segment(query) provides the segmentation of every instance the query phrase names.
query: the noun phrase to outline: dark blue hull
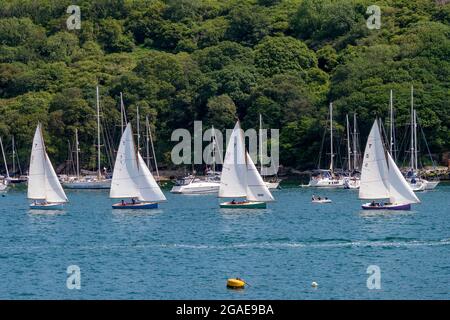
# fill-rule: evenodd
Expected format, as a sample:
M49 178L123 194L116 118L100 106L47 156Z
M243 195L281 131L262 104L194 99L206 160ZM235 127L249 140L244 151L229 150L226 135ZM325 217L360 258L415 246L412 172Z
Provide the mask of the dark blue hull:
M115 209L128 209L126 210L133 209L154 209L158 208L158 203L153 202L145 203L142 202L138 203L134 203L136 204L130 203L126 203L124 204L120 203L112 205L112 208Z

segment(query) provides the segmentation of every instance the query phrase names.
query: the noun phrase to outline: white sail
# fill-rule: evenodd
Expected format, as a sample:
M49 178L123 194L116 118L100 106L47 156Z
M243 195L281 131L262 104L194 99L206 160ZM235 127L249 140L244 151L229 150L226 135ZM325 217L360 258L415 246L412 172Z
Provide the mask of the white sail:
M246 153L247 163L247 188L246 192L248 201L258 201L269 202L274 201L274 199L268 188L266 184L263 180L254 163L248 153Z
M117 153L111 185L110 194L110 198L141 198L141 193L134 180L139 176L138 164L137 160L135 147L130 123L128 124L121 138L119 148Z
M157 202L166 201L166 198L154 178L144 161L139 152L138 155L138 163L140 176L136 180L141 196L138 200L144 201L148 201Z
M384 147L377 120L375 120L368 138L364 154L363 167L362 165L359 195L359 199L384 199L389 198L389 188L388 175L389 171L388 169Z
M111 198L135 198L141 201L154 202L165 201L166 199L145 163L140 154L136 152L131 125L132 124L128 124L121 138L120 144L116 159L111 186L110 195Z
M48 202L57 203L64 203L68 201L68 200L54 169L47 154L45 153L45 170L46 186L45 184L46 199Z
M28 180L28 193L27 195L29 199L42 200L46 200L45 183L45 153L43 139L41 133L41 126L39 123L34 134L32 149L31 153Z
M55 203L64 203L68 201L65 193L54 170L50 160L46 153L40 124L38 124L34 137L31 156L28 183L28 199L43 200Z
M420 201L410 187L389 153L388 152L389 176L389 184L390 202L394 204L396 203L407 204L416 203L420 203Z
M222 170L219 192L219 197L226 197L230 198L239 197L247 197L247 168L245 156L246 152L243 134L238 120L235 126L228 143Z

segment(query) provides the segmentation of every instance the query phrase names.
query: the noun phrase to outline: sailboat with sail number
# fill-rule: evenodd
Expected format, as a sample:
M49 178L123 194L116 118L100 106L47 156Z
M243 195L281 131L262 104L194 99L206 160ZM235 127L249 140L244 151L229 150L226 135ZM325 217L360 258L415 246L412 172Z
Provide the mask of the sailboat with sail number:
M391 156L385 149L380 131L378 120L375 120L368 138L364 154L359 195L359 199L370 199L374 201L362 205L363 210L410 210L413 203L421 203L410 187ZM378 199L389 199L389 202L384 203L374 202Z
M243 133L240 127L239 121L237 121L229 140L223 165L219 191L219 198L247 198L243 201L238 201L234 200L220 204L220 208L225 208L254 209L267 208L265 203L275 201L265 182L263 180L253 161L246 150Z
M30 209L49 210L59 210L63 209L63 205L69 201L63 189L46 152L42 132L42 125L39 123L36 129L33 141L30 162L28 182L28 199L34 200L30 205Z
M121 138L120 145L118 150L115 164L113 174L110 193L110 198L122 199L122 202L112 205L113 209L154 209L158 207L158 202L167 201L158 184L149 170L142 157L135 145L131 125L129 122ZM125 202L126 197L132 200L130 202Z

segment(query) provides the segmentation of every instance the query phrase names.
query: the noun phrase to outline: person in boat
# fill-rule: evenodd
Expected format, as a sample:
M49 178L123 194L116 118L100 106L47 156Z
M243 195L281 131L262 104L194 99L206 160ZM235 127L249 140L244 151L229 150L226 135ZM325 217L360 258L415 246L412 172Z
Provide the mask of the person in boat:
M319 196L319 197L316 199L320 201L321 200L323 199Z
M122 198L121 203L121 205L124 206L125 204L125 202Z
M375 207L376 205L375 201L372 201L371 204L372 207Z
M231 202L231 204L236 204L236 201L233 199Z
M136 204L136 201L133 197L132 199L132 203L133 205Z
M326 198L325 196L325 200L328 200L327 196Z
M315 201L316 200L316 196L314 195L312 195L312 201Z

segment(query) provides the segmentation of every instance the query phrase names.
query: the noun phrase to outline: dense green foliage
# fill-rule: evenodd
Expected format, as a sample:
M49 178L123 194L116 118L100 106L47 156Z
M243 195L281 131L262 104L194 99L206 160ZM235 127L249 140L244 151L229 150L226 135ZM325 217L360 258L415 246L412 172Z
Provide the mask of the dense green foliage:
M316 166L327 121L328 103L334 101L338 137L343 140L345 115L357 112L362 144L375 116L386 118L388 112L389 90L393 89L401 145L409 118L409 97L411 84L415 86L415 102L420 120L433 152L441 153L450 149L450 60L450 4L429 0L386 0L375 3L382 8L381 30L369 30L366 26L367 8L374 1L360 0L91 0L3 0L0 6L0 133L10 152L9 137L14 134L24 165L28 160L32 136L37 120L44 124L47 147L55 163L64 163L68 154L68 141L73 141L75 128L79 129L83 166L89 169L95 167L95 85L100 85L102 122L106 129L103 138L112 145L117 145L120 129L119 95L122 91L129 120L134 121L137 105L143 120L148 115L156 135L156 145L160 162L170 165L171 131L177 128L193 129L193 121L198 120L221 129L232 127L236 116L243 120L243 128L257 126L258 113L262 113L266 127L280 128L281 164L298 168L311 168ZM81 30L66 30L67 8L71 3L81 6L82 23Z

